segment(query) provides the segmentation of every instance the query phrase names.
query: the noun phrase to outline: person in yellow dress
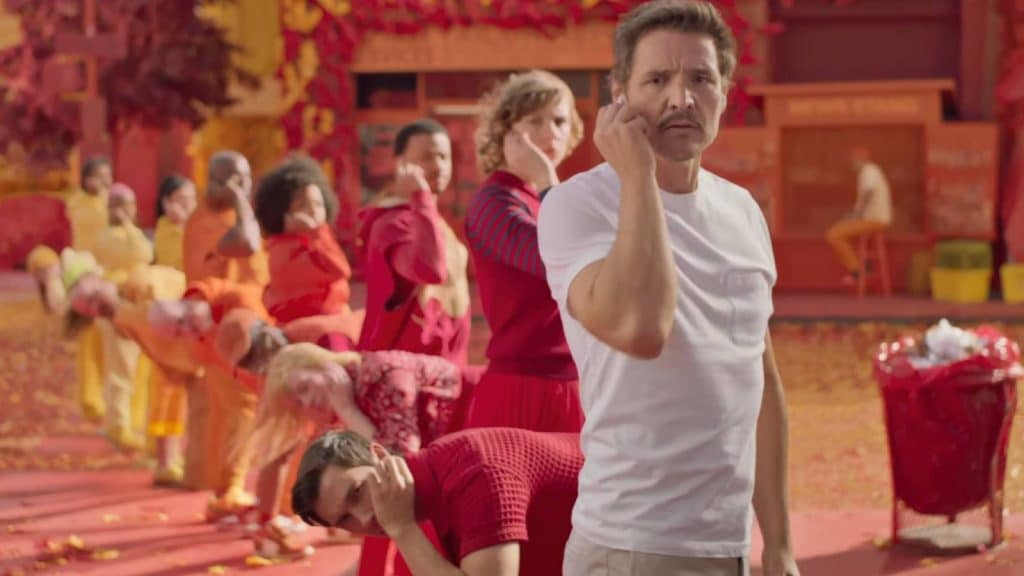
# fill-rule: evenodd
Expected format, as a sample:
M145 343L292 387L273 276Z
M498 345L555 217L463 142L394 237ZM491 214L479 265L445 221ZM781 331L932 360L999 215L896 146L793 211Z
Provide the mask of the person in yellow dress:
M158 191L156 215L157 221L154 236L155 264L165 266L183 271L183 244L185 223L198 206L195 186L189 179L173 174L162 181Z
M147 434L155 449L157 462L156 485L176 485L182 483L183 473L180 463L180 438L184 433L184 420L186 387L179 376L171 376L172 372L162 367L160 362L150 362L157 349L150 348L134 337L145 354L140 359L137 378L144 379L149 371L149 405ZM183 272L183 245L184 224L196 207L196 188L188 178L171 174L160 183L156 205L156 225L153 242L156 270L167 268ZM181 297L166 295L160 296L161 300ZM181 280L184 284L184 276L182 272Z
M112 183L112 171L110 161L102 157L94 157L85 161L81 169L80 189L73 191L66 200L66 213L70 222L72 247L79 251L92 252L100 232L108 226L107 196ZM79 334L77 342L77 372L79 388L79 400L84 414L91 420L99 421L103 419L105 411L102 398L102 346L98 329L91 325Z
M109 320L99 317L95 324L100 333L103 350L103 396L106 409L104 424L105 432L115 445L124 450L142 449L146 426L148 393L150 379L148 362L139 370L140 347L133 341L121 335ZM153 247L147 237L135 224L137 209L134 192L119 182L111 187L108 200L110 225L99 234L93 251L96 261L103 270L105 278L117 285L126 281L134 268L151 264L153 260Z

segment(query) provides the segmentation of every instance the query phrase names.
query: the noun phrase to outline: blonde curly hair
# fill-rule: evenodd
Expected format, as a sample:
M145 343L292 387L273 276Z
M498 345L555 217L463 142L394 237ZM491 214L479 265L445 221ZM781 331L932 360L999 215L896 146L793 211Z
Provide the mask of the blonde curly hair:
M361 355L350 352L333 352L309 343L298 343L287 346L279 351L269 364L262 398L258 408L252 432L246 444L260 448L253 456L253 466L263 467L289 451L299 443L304 442L311 432L311 423L301 412L296 410L289 375L297 371L321 368L332 363L343 367L361 362ZM237 446L232 449L233 454L242 447Z
M582 121L575 107L575 99L568 85L558 76L543 70L531 70L526 72L513 74L481 99L484 109L480 116L476 136L477 160L482 173L489 174L505 165L504 150L504 138L514 125L524 117L564 98L568 100L570 111L570 138L566 152L568 157L582 139L584 130Z

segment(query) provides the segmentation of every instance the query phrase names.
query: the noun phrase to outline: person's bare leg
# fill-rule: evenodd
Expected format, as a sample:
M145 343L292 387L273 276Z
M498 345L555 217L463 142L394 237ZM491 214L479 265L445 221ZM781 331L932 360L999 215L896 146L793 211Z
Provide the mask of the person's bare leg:
M286 486L290 460L296 450L292 449L262 468L259 473L256 486L257 508L263 521L272 519L281 513Z

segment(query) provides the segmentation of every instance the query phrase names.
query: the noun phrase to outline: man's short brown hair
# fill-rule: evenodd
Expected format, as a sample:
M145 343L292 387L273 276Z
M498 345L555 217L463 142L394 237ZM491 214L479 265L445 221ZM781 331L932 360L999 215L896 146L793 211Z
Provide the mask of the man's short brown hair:
M636 7L620 20L616 28L613 47L614 59L612 78L624 87L632 72L635 49L640 39L649 33L658 30L666 30L709 35L715 46L723 85L728 86L736 65L736 42L731 30L717 9L710 2L687 0L656 0Z
M315 509L320 495L319 490L322 475L329 466L338 466L345 469L374 465L370 441L351 431L329 431L318 438L308 446L300 462L296 481L292 489L292 511L308 524L326 526L327 522L316 514Z

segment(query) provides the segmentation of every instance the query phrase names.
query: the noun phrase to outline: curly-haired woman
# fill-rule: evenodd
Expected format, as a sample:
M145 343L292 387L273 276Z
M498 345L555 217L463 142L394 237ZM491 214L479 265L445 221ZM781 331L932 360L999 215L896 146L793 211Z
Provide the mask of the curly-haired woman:
M477 154L480 167L489 176L470 200L466 222L467 235L476 270L483 309L493 335L486 352L490 364L474 393L466 427L504 426L554 432L579 432L583 421L578 392L578 375L565 339L556 304L551 297L538 247L537 220L542 197L558 180L556 169L582 139L583 127L571 90L560 78L546 71L536 70L512 75L483 99L484 107L477 136Z

